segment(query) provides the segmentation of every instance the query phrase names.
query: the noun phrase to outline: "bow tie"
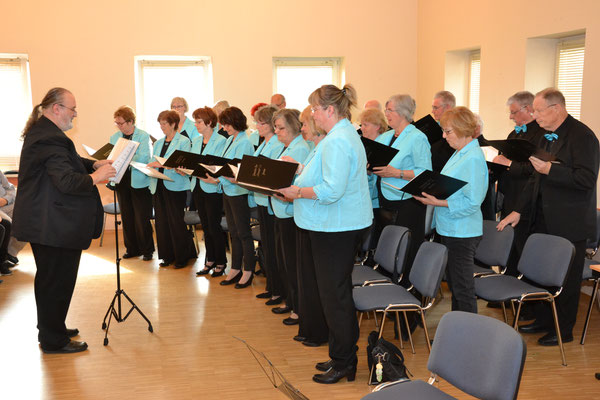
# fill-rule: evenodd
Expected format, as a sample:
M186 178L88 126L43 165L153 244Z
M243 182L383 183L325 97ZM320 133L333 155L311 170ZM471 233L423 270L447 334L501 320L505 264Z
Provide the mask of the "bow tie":
M526 124L522 124L524 125L517 126L516 125L514 129L517 134L519 134L521 132L527 133L527 126Z
M558 139L558 135L555 133L550 133L548 134L544 134L545 139L549 141L550 142L552 142Z

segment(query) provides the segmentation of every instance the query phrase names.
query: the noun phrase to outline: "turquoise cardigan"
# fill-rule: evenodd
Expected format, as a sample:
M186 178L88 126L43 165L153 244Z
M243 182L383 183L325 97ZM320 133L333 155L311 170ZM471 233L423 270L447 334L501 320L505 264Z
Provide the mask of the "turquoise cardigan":
M172 183L171 181L164 180L165 188L171 191L182 191L189 190L190 186L190 180L188 176L183 176L170 169L164 169L164 174L173 179ZM171 142L167 151L163 157L167 158L176 150L180 150L189 152L191 147L191 143L189 139L178 133L176 133ZM154 144L153 153L154 156L160 156L163 145L165 141L165 137L163 137ZM156 178L151 178L150 185L151 194L155 194L156 190L158 179Z
M263 141L263 142L256 150L253 155L258 157L260 155L273 159L278 159L283 151L284 145L278 139L276 135L273 135L271 139L267 142ZM248 197L249 205L252 208L258 205L268 208L268 213L273 216L273 211L270 206L268 196L258 193L254 192L250 192Z
M190 140L192 140L200 135L194 123L190 119L186 117L183 125L181 131L176 133L182 133L180 132L185 130Z
M215 128L208 142L202 151L201 155L210 155L221 156L226 140L224 137L217 133L216 128ZM200 188L206 193L214 193L221 192L220 185L218 184L213 184L202 181L195 177L191 177L191 183L190 190L193 191L197 181L200 183ZM200 135L192 140L191 152L198 154L200 154L200 150L202 146L203 139L203 135Z
M231 136L227 139L224 148L224 153L220 156L230 159L236 159L234 158L242 159L244 155L252 155L254 152L254 147L249 140L245 131L240 131L235 138ZM249 191L233 183L222 177L218 177L222 185L224 193L228 196L238 196L248 194Z
M151 141L148 133L135 127L132 139L132 141L140 143L132 160L141 163L147 164L150 160ZM130 166L129 168L131 172L131 187L136 189L145 188L150 185L150 178L138 170ZM110 137L109 142L114 145L118 140L118 139L123 137L122 132L118 131Z

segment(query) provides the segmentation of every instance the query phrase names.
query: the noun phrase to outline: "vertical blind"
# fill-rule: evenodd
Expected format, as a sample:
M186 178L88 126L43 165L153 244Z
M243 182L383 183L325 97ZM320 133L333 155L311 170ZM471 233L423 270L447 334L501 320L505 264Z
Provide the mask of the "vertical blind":
M579 39L573 40L564 40L558 43L557 48L557 63L556 86L563 94L565 98L567 111L576 119L580 119L581 111L581 101L583 77L584 55L584 39Z
M468 106L470 110L474 113L479 113L480 84L480 78L481 56L480 50L476 50L471 52L470 56L469 69L469 97Z

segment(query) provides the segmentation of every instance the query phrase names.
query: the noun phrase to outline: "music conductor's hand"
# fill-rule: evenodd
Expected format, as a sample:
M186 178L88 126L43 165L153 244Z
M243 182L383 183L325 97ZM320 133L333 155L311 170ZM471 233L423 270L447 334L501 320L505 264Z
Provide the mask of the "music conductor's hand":
M90 174L94 185L104 181L116 175L116 171L114 167L108 163L104 163L104 165L100 166L97 170Z
M100 161L96 161L93 165L94 170L96 170L103 166L103 165L112 164L113 162L113 160L98 160Z
M507 216L503 219L501 220L497 226L497 231L502 231L506 226L510 224L513 228L519 223L521 214L515 211L513 211Z

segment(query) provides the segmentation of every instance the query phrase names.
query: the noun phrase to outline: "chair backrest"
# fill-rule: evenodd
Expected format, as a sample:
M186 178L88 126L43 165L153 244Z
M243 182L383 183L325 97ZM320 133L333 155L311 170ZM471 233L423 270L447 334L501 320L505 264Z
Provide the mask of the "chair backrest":
M457 311L453 311L445 314L441 319L437 329L428 363L428 369L461 390L480 399L497 400L509 400L516 399L518 392L526 354L526 345L519 333L503 322L486 316Z
M371 250L371 244L372 236L374 228L374 224L368 228L368 229L363 238L363 240L361 246L361 251L364 252Z
M546 234L536 233L529 236L523 249L518 265L518 270L526 277L530 280L540 285L554 287L562 287L571 264L575 253L575 249L572 243L561 237Z
M431 235L433 230L432 225L433 220L434 206L430 205L427 205L426 208L425 221L425 225L424 236L427 237Z
M498 231L496 227L499 223L495 221L485 220L483 222L483 236L476 250L475 259L487 266L496 266L505 267L509 258L514 236L514 229L508 224L502 231Z
M434 298L438 292L447 262L448 251L446 247L440 243L430 242L423 242L420 246L413 262L409 277L411 283L422 296L430 298Z
M394 225L388 225L382 230L374 256L374 260L380 267L393 274L395 270L399 274L401 275L405 261L410 239L410 230L405 227Z

